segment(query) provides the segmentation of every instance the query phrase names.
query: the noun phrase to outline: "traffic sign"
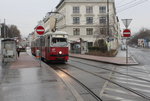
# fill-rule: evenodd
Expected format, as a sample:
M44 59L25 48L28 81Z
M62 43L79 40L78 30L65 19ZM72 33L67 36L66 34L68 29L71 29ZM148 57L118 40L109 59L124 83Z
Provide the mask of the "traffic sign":
M122 19L122 21L125 27L126 27L127 29L130 24L132 20L133 19Z
M45 30L43 26L37 26L36 29L37 34L42 35L44 34Z
M129 29L125 29L123 32L123 36L126 37L130 37L131 35L131 31Z

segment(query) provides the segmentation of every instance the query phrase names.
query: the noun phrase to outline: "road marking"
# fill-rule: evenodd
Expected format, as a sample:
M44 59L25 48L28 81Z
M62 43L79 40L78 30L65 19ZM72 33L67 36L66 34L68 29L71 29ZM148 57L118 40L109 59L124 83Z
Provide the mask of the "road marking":
M66 78L64 78L58 73L50 67L48 67L47 66L45 63L42 64L46 65L45 67L49 68L48 69L53 72L57 74L63 82L69 89L76 99L78 101L84 101L82 97L81 96L71 84L66 80L64 79ZM58 97L59 97L59 96L58 95Z
M146 73L147 71L149 78L150 76L150 72L148 72L146 68L144 67L146 66L142 66L145 71Z
M117 92L118 93L127 94L130 95L128 94L132 95L131 94L135 96L137 96L137 95L131 92L126 92L122 90L110 88L106 88L106 90L111 91Z
M147 93L150 93L150 90L143 89L132 87L135 91L136 90Z
M105 90L105 89L109 83L107 80L104 84L104 87L103 85L102 89L100 93L100 97L102 97ZM110 80L113 74L113 71L117 68L115 67L111 70L113 70L111 73L110 71L109 78Z
M115 100L128 101L136 101L134 100L127 99L120 97L114 96L106 94L104 94L102 95L108 98L110 98Z
M137 82L142 83L148 83L148 82L140 80L135 79L131 79L127 77L128 78L115 77L111 78L114 79L116 81L120 80L118 81L120 81L124 80Z
M147 88L150 88L150 85L140 84L135 83L131 82L119 81L115 81L118 82L128 84L132 85L136 86L134 85Z

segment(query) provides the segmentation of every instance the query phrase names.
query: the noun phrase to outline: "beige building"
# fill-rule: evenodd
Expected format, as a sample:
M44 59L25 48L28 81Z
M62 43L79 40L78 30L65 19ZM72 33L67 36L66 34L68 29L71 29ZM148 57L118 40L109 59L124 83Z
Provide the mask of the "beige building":
M52 16L55 16L57 19L57 25L56 23L57 30L64 31L68 33L69 35L69 40L72 41L79 41L80 38L84 39L83 40L88 42L88 46L92 46L96 39L99 39L97 38L108 40L108 36L109 38L109 44L108 42L109 49L115 49L118 47L118 43L120 39L120 28L118 19L116 15L114 0L109 0L109 36L107 33L107 0L61 0L59 4L56 7L55 13L56 12L60 13L59 14L53 13L47 13L43 20L39 21L37 26L42 25L45 29L45 34L51 31L50 28L51 22L50 20ZM33 39L39 36L34 30L34 37Z
M56 7L56 12L58 12L63 16L59 16L59 18L57 24L57 29L62 31L66 31L69 35L69 40L73 40L75 41L80 39L81 37L84 41L88 41L88 45L90 46L93 45L93 44L97 37L98 38L105 38L106 40L106 35L108 38L107 29L107 0L61 0L59 4ZM118 41L118 37L120 33L119 23L116 13L115 7L114 0L109 0L109 35L112 42L110 43L112 48L116 48L118 46L116 46ZM115 36L115 38L113 37L114 33L117 37L117 39ZM97 31L98 30L100 31Z

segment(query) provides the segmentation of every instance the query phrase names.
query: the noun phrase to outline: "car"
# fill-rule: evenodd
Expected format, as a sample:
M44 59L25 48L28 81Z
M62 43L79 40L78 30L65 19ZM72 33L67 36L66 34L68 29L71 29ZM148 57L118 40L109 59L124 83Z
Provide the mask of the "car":
M121 50L126 50L126 45L124 44L121 45Z

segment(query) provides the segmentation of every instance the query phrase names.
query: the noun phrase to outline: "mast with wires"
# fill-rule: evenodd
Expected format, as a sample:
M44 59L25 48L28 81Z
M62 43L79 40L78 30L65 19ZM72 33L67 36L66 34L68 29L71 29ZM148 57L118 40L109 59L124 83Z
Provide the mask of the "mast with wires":
M107 32L108 38L110 36L109 33L109 0L107 0Z
M6 31L6 23L5 25L6 22L4 18L4 39L7 38Z

